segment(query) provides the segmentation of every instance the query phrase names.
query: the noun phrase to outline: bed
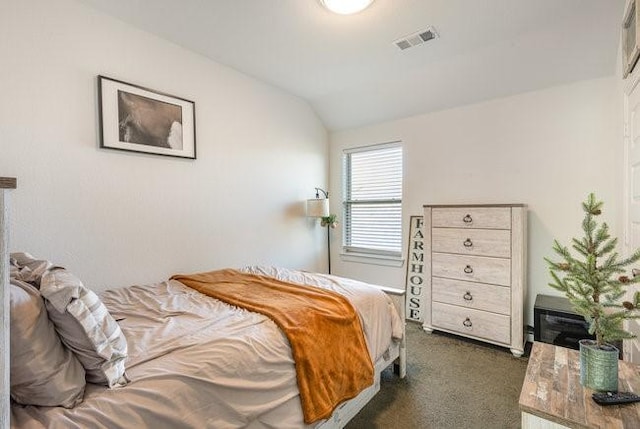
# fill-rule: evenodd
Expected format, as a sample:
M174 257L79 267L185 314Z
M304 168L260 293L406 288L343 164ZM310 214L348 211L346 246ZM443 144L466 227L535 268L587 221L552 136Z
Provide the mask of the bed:
M103 291L90 306L103 305L116 323L103 341L117 358L106 370L106 364L94 365L102 371L95 381L90 376L92 363L83 361L87 382L80 401L77 396L64 406L23 405L31 399L12 395L10 422L12 428L190 428L341 428L379 391L381 371L393 364L400 377L406 376L406 360L404 318L404 291L369 284L341 277L266 266L248 266L232 271L238 276L264 278L305 289L319 289L344 298L353 306L364 335L367 353L373 368L372 383L340 403L327 416L309 421L300 390L300 363L295 362L292 344L277 322L266 316L203 294L181 277L149 285L141 285ZM90 294L73 275L47 261L32 262L28 271L12 257L12 292L19 282L40 288L50 318L55 322L57 303L61 312L85 294ZM51 282L75 284L76 299L71 299L62 288L49 295ZM344 338L333 338L337 348L344 346ZM67 347L73 349L56 325L56 330ZM118 347L127 352L117 354ZM119 346L113 338L121 338ZM12 313L12 334L15 321ZM66 339L73 342L75 334Z

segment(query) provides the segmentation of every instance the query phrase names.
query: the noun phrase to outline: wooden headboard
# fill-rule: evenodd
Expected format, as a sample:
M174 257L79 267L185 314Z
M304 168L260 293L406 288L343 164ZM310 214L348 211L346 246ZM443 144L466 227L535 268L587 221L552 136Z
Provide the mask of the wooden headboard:
M1 400L0 405L0 428L8 428L10 423L10 332L9 325L10 321L9 296L9 258L8 235L9 224L8 217L8 190L15 189L18 183L15 178L0 177L0 275L2 276L0 282L0 302L2 302L0 309L0 317L2 329L0 329L0 370L1 372L0 383Z

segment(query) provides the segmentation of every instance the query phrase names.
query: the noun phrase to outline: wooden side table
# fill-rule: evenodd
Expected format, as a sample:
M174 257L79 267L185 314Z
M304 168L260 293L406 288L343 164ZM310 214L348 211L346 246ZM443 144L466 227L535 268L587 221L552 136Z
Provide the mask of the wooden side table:
M595 403L591 397L594 390L581 386L580 379L579 351L543 343L535 342L532 349L519 401L523 429L532 428L557 429L564 428L600 428L635 429L640 428L640 403L608 406L601 406ZM640 392L640 366L619 360L619 391Z

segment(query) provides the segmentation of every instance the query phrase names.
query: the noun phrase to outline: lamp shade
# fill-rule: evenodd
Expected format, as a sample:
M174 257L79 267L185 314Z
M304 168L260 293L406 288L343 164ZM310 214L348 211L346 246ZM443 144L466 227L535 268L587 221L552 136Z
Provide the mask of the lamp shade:
M324 217L329 216L329 198L320 198L318 199L308 199L306 206L306 212L308 217Z

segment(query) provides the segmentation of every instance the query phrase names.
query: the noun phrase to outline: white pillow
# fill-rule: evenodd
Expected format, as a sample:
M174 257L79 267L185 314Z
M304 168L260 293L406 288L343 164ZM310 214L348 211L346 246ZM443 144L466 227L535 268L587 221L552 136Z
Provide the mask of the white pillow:
M37 288L39 287L41 278L45 272L55 268L61 268L55 266L49 261L36 259L28 253L21 252L10 253L10 277L21 281L33 284Z
M128 381L125 374L125 361L127 357L127 342L118 324L109 313L107 309L96 294L85 287L77 277L63 269L54 269L44 273L40 282L40 292L45 299L49 315L63 343L73 351L85 369L87 381L98 384L105 384L111 387L124 386Z
M11 279L10 290L10 389L11 397L18 403L26 405L73 407L82 401L85 387L85 371L73 353L64 347L55 331L54 326L48 318L43 299L33 286L15 279Z

